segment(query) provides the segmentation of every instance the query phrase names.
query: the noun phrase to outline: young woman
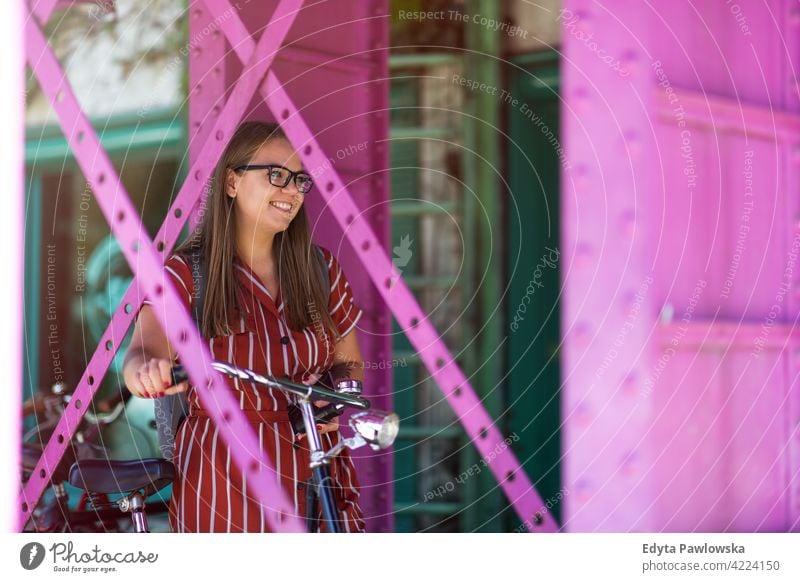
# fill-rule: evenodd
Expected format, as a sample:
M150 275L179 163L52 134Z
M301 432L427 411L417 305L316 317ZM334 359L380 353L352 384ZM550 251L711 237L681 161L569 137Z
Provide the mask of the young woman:
M363 363L354 328L361 315L339 262L324 248L324 265L312 244L303 203L313 184L288 140L276 125L246 121L233 135L214 173L200 228L167 262L166 271L190 313L196 300L194 256L201 256L205 262L206 284L201 327L213 357L267 374L306 383L314 383L323 373L363 380ZM191 411L176 433L174 461L177 472L170 508L170 524L175 532L264 532L270 530L254 497L192 386L185 383L171 387L170 370L178 358L154 314L152 305L146 301L138 317L123 369L125 383L134 396L152 398L186 391ZM293 501L297 516L305 516L305 483L310 477L307 439L294 435L286 413L291 399L282 393L230 378L228 384L280 476L278 480ZM356 473L347 449L333 463L331 468L344 531L364 531ZM338 421L321 426L326 450L339 442ZM327 282L320 276L327 271Z

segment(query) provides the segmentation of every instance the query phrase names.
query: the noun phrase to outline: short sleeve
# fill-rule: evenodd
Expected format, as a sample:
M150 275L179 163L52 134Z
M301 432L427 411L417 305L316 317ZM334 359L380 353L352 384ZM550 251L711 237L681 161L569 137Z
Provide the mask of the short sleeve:
M351 288L343 270L337 260L329 250L323 248L323 253L328 263L329 274L331 287L329 306L329 312L338 330L342 337L346 336L356 325L363 314L362 310L356 305Z
M193 284L191 270L190 266L184 258L178 255L172 255L165 265L163 272L165 279L168 278L176 290L181 301L189 312L191 312L192 304ZM148 299L144 299L143 304L152 306L152 302Z

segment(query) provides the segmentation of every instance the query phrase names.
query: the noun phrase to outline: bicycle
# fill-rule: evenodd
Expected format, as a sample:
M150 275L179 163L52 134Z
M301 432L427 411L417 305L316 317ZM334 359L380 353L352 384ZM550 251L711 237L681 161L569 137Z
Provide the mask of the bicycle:
M370 401L361 397L362 386L360 381L347 379L337 382L335 391L320 385L304 385L262 374L221 361L212 361L212 367L223 374L282 391L297 397L297 406L289 412L295 433L305 432L309 440L311 477L307 491L306 524L309 532L316 532L318 527L317 510L319 502L328 532L337 533L342 531L331 484L330 461L345 448L355 449L368 445L375 450L384 449L392 445L399 429L399 417L394 413L370 409ZM69 474L69 483L86 489L90 496L99 494L122 493L123 497L117 504L120 510L132 512L135 533L148 533L145 498L171 483L175 476L174 464L164 459L143 459L138 461L114 461L78 460L73 464ZM354 437L342 440L327 453L323 449L316 423L324 423L343 413L346 407L358 410L349 420L349 425L354 432ZM172 383L176 385L189 379L185 370L179 365L172 369ZM318 408L312 404L316 401L328 401L328 405Z
M69 507L69 497L65 487L66 483L75 486L71 468L76 461L86 462L93 460L108 467L108 450L101 444L97 444L102 429L117 422L125 413L127 391L121 391L98 403L86 412L83 420L61 460L51 475L50 485L53 496L43 498L38 504L24 530L28 532L45 533L124 531L118 509L111 509L115 504L104 494L82 494L74 510ZM71 398L71 391L65 383L55 383L48 393L37 394L23 404L22 417L35 416L37 425L23 434L21 457L22 482L25 483L36 466L43 451ZM168 508L163 502L156 506L159 512L166 512Z

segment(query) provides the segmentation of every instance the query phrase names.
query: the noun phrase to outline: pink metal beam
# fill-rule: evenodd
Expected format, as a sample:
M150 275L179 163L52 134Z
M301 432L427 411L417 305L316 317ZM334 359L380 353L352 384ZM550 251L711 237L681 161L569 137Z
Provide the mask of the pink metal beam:
M326 201L353 247L359 253L363 266L438 385L482 456L491 460L488 466L521 519L531 531L544 532L558 531L558 527L518 460L475 393L469 382L400 275L333 167L294 105L274 72L269 72L262 94L276 119L280 120L284 130L299 153L306 167L324 168L317 180ZM227 0L205 0L210 10L217 13L217 20L239 58L245 62L252 54L253 40L247 40L247 29L235 13L223 10L230 4Z
M0 303L0 318L11 338L23 338L23 295L22 291L24 244L23 226L25 222L24 202L24 91L25 85L23 63L24 47L22 33L23 17L20 0L14 0L0 4L0 25L6 53L0 63L0 84L4 89L2 112L2 133L6 139L0 159L0 174L10 195L3 211L0 229L0 245L8 252L6 272L9 281ZM21 433L20 418L15 412L21 409L23 366L22 342L12 340L0 352L0 368L3 380L2 405L7 414L2 430L4 443L18 443ZM12 468L19 466L20 445L11 447L6 444L0 454L0 466L7 467L0 488L0 498L5 506L0 511L0 531L13 532L15 512L11 501L17 495L19 483L16 473Z
M184 309L176 308L180 303L171 284L163 285L163 259L173 245L187 215L181 208L191 208L199 195L199 187L206 182L227 141L226 135L242 116L293 21L302 0L282 0L275 10L269 24L277 33L262 36L212 131L213 138L190 170L189 180L183 185L167 220L160 231L160 255L153 249L119 180L93 129L81 111L64 74L38 26L29 17L26 31L29 45L28 58L47 96L51 99L63 129L81 167L97 195L100 206L120 242L125 256L137 276L135 281L155 303L156 313L163 328L180 353L192 380L199 388L200 397L218 425L236 463L246 475L263 507L271 527L277 531L303 531L302 521L291 515L292 507L285 494L263 468L273 469L268 457L260 457L256 438L240 411L233 395L225 390L213 390L213 386L223 386L225 381L208 366L210 356L189 315ZM85 411L83 404L92 398L119 344L112 339L124 336L144 297L131 286L125 296L126 308L115 315L59 424L22 496L18 527L24 526ZM121 328L123 333L115 336L108 333Z
M56 7L58 0L30 0L31 10L42 25L46 24Z
M656 312L652 290L656 283L648 254L652 240L643 238L659 229L647 227L646 218L654 215L654 193L658 191L653 170L659 149L650 139L653 121L649 116L653 93L651 60L641 40L649 38L652 23L645 4L632 0L616 0L603 6L590 0L566 0L564 13L577 29L565 28L562 76L564 146L573 167L562 174L561 249L563 297L562 400L563 482L569 496L565 498L562 522L566 531L594 531L605 528L617 531L653 531L656 527L648 508L654 496L647 473L652 453L646 434L652 424L653 398L641 396L643 383L652 368L651 315ZM627 77L603 63L580 37L603 33L603 51L626 64Z
M188 76L191 93L188 102L189 116L188 114L189 157L190 165L197 160L210 136L213 128L213 118L223 104L226 87L226 76L225 57L227 50L226 43L221 34L203 34L202 31L216 30L212 17L199 0L190 0L189 9L191 15L188 33L190 39L194 39L188 53ZM201 208L204 198L203 194L197 201L197 206L193 207L189 221L192 233L202 219Z

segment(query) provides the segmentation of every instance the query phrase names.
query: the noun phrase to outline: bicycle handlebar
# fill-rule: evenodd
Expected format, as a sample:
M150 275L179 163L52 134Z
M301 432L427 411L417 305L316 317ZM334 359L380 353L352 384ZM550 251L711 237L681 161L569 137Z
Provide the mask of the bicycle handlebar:
M251 370L234 366L226 362L212 360L212 367L225 375L256 383L261 385L315 401L322 400L366 411L370 406L370 401L361 397L342 394L318 385L306 385L293 382L285 378L278 379L272 376L257 373ZM187 371L180 364L172 367L172 377L173 385L189 380Z

